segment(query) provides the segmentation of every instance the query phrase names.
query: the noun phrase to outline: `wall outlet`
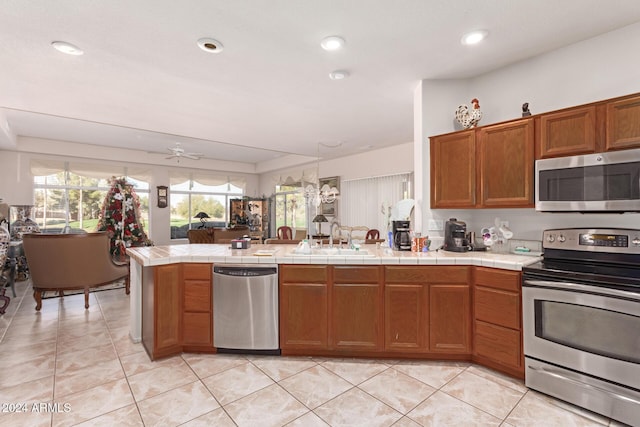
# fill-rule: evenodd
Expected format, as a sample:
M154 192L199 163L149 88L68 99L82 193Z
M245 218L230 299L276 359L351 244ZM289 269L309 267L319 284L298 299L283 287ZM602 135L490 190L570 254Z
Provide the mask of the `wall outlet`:
M444 229L444 221L442 220L438 220L430 219L428 222L428 230L431 231L443 231Z

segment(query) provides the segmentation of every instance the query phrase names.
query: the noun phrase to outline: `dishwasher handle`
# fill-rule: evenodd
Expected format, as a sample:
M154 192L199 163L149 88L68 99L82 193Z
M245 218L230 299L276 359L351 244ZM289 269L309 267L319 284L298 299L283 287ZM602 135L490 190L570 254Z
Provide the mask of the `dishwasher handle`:
M276 275L278 272L277 266L246 267L242 266L214 266L214 274L218 274L226 276L247 277L255 277L272 275Z

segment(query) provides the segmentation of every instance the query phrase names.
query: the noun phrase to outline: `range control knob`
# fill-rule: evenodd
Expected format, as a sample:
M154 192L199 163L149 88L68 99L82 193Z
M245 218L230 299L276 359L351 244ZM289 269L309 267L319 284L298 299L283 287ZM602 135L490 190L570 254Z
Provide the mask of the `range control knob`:
M635 246L640 246L640 237L635 237L632 241L632 245Z
M566 240L565 236L561 234L561 235L558 236L558 241L561 242L565 242Z
M549 234L548 236L547 234L547 240L549 243L553 243L555 240L555 236L553 234Z

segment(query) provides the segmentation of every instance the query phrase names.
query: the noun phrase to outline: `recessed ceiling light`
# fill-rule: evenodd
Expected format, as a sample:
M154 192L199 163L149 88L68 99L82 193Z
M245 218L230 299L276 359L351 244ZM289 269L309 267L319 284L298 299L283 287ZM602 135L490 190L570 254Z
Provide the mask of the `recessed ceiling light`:
M328 51L332 51L337 50L343 47L345 43L344 39L338 36L331 36L324 38L321 42L321 44L322 48Z
M217 53L221 52L224 48L223 44L215 39L209 38L202 38L197 41L198 46L203 50L209 53Z
M346 78L350 76L349 72L345 70L336 70L334 71L329 73L329 78L333 80L341 80Z
M478 43L485 39L488 35L488 31L484 30L477 30L464 34L460 42L465 45L473 45Z
M84 53L81 49L74 45L70 43L62 41L53 41L51 44L55 49L63 53L71 55L81 55Z

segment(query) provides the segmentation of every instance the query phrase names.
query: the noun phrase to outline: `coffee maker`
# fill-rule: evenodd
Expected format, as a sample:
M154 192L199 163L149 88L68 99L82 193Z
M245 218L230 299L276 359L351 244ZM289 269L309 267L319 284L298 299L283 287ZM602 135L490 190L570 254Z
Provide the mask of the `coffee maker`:
M459 221L455 218L450 218L445 224L445 232L443 249L447 251L456 252L466 252L470 250L469 243L466 233L466 223L462 221Z
M394 250L401 251L411 251L410 221L404 220L400 221L392 221L393 248Z

